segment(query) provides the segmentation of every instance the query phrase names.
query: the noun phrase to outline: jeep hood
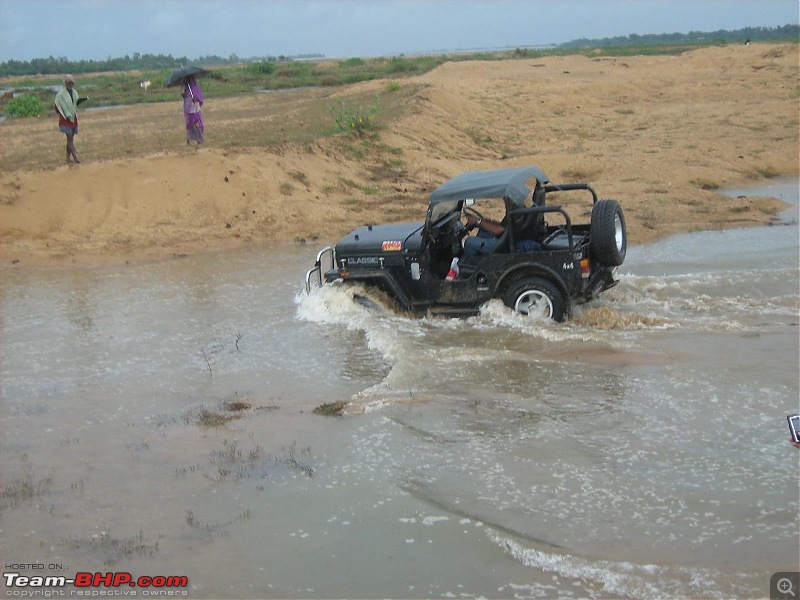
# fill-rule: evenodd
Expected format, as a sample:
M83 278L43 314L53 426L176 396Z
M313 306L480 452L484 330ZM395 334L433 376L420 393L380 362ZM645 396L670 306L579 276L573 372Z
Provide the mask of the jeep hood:
M384 225L370 225L361 227L351 232L337 243L335 249L337 258L341 258L357 256L375 256L400 255L404 253L416 254L421 246L423 224L419 222Z

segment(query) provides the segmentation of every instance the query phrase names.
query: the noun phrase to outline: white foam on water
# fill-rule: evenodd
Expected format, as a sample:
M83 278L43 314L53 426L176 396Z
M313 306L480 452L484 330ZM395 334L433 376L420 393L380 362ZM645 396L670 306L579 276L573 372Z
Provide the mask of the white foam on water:
M502 301L495 299L488 302L481 307L478 319L476 323L478 327L504 327L533 337L552 342L571 341L592 341L597 338L591 330L571 328L568 324L560 323L545 319L537 319L523 315L504 305Z
M369 307L356 301L356 296L368 294L367 290L359 285L335 286L326 285L315 289L309 294L301 294L294 299L297 304L297 315L300 319L312 322L338 325L350 330L364 333L369 348L379 352L388 360L395 360L405 352L403 341L422 334L419 327L400 315L395 314L387 308L379 306Z
M711 273L667 275L623 275L619 287L607 293L598 303L611 306L620 311L645 314L662 320L665 326L702 331L733 331L748 328L754 315L767 316L778 318L792 318L796 316L800 302L798 294L775 288L770 281L765 281L759 286L763 293L752 294L753 281L769 279L785 282L797 277L795 272L774 272L766 276L761 272L722 271Z
M389 370L382 379L353 396L351 402L365 412L371 412L393 404L425 401L425 395L413 391L433 384L440 385L449 381L471 380L468 372L487 364L503 364L509 361L536 362L535 358L515 349L528 346L527 337L537 346L546 343L584 342L600 339L590 328L533 319L514 312L497 299L487 303L477 316L468 318L414 317L398 313L384 306L365 306L357 297L366 295L372 300L376 297L362 286L357 285L325 286L295 297L297 319L341 328L362 334L369 349L378 352L389 364ZM487 335L494 336L490 342L479 343Z
M309 322L336 324L365 334L371 349L381 352L388 361L400 357L408 350L407 340L432 332L505 330L547 342L602 342L614 346L630 342L609 334L609 330L685 329L701 331L736 331L749 328L754 314L778 318L793 318L800 309L800 295L791 292L775 293L768 281L763 284L764 294L741 293L754 279L772 277L780 281L796 277L796 272L779 269L765 276L763 271L737 270L656 275L620 274L620 285L587 304L574 305L572 318L563 323L533 319L515 312L495 298L481 307L477 316L465 319L430 317L413 317L393 311L390 302L377 297L376 308L367 308L355 300L357 296L366 295L375 300L374 295L360 285L327 286L296 297L298 317ZM598 309L614 313L591 314Z
M487 537L525 566L555 574L560 577L582 581L582 592L591 597L605 597L612 595L635 598L697 597L712 598L731 598L731 591L725 589L725 574L711 569L665 566L650 564L640 565L629 562L618 562L603 560L592 560L571 555L529 548L491 529L487 529ZM596 593L591 593L594 587L598 588Z

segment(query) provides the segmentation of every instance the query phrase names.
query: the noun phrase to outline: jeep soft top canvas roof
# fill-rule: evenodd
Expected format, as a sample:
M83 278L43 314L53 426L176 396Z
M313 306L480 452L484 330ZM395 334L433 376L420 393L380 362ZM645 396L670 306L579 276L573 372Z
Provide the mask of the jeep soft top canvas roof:
M486 171L465 172L445 182L431 194L430 202L431 206L446 201L455 201L467 199L508 198L518 205L522 205L531 192L526 185L527 181L532 178L536 178L539 183L543 185L549 183L549 178L535 166Z

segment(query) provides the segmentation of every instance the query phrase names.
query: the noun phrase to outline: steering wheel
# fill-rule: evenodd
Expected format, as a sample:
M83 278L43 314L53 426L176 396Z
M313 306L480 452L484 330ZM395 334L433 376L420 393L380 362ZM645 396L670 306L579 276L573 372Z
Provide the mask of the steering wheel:
M483 215L476 210L470 207L464 207L462 212L466 215L470 214L474 216L479 220L483 220ZM465 227L466 232L472 231L471 230L478 225L473 225L467 224Z

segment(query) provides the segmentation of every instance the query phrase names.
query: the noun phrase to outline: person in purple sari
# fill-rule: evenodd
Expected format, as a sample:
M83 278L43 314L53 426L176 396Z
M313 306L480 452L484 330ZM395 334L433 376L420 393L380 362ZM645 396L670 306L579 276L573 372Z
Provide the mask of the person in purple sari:
M198 144L204 143L204 126L201 108L204 103L203 92L194 77L188 77L182 87L183 107L186 125L187 145L194 141Z

